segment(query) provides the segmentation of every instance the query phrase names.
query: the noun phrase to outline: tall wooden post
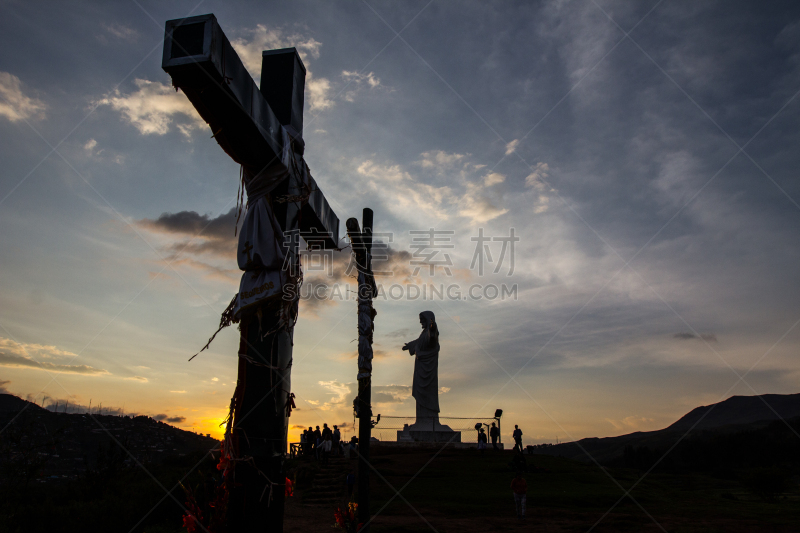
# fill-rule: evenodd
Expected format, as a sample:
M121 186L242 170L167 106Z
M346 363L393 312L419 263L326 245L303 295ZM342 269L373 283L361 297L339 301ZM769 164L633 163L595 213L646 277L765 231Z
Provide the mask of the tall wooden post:
M366 525L370 518L370 500L369 465L371 430L371 378L363 378L358 380L359 386L359 452L358 475L358 522ZM365 533L370 530L368 525L360 530Z
M376 287L371 267L371 257L373 214L372 209L364 208L362 217L363 233L359 228L358 220L354 218L348 219L346 224L358 270L358 329L359 333L358 358L358 396L356 404L359 421L358 504L358 523L368 524L370 517L369 463L372 422L371 399L372 347L375 311L371 304L376 291ZM359 530L364 533L368 532L369 524Z

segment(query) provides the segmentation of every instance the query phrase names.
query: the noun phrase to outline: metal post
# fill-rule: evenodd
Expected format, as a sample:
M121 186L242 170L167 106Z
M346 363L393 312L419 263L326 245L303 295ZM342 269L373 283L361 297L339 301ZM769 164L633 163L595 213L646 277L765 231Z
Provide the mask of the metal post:
M498 417L494 419L498 420L497 421L498 427L498 440L501 445L502 443L502 435L500 418Z

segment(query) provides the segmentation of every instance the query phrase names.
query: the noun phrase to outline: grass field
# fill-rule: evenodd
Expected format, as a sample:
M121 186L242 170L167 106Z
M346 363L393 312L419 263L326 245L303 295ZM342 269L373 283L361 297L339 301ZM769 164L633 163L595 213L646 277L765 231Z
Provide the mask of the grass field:
M528 484L528 516L523 523L517 520L509 484L514 475L510 467L511 452L478 454L471 450L446 450L434 456L435 451L403 453L375 449L371 460L374 470L371 477L373 522L372 530L376 532L409 531L658 531L683 532L715 531L736 532L763 531L800 531L800 492L796 484L774 501L767 501L748 490L738 478L722 479L699 474L674 474L652 473L640 480L643 472L630 469L605 469L563 458L540 455L528 456L528 465L536 470L523 474ZM288 502L287 531L300 531L325 519L325 510L307 508L299 515L294 508L302 507L300 498ZM628 498L623 492L635 485Z
M745 532L800 532L800 491L795 477L773 501L755 494L744 473L728 472L724 478L695 473L687 474L652 472L640 481L643 472L624 468L605 469L565 458L541 455L526 456L533 470L524 474L528 484L528 518L523 522L517 521L509 485L514 474L509 465L512 453L487 451L483 457L473 450L419 450L402 452L375 448L371 460L374 470L371 475L373 532L428 531L446 532L529 531L556 532L594 531ZM188 456L150 466L158 483L138 467L53 485L36 483L22 491L5 492L0 503L0 531L13 533L39 531L134 531L138 533L176 533L181 531L181 508L158 485L174 489L173 496L183 503L185 496L177 481L192 486L216 472L214 460ZM332 525L335 505L309 505L303 500L321 466L309 458L291 461L286 464L297 477L296 494L287 500L285 526L287 532L327 531ZM355 467L356 461L338 460L338 473ZM623 490L636 485L627 499Z

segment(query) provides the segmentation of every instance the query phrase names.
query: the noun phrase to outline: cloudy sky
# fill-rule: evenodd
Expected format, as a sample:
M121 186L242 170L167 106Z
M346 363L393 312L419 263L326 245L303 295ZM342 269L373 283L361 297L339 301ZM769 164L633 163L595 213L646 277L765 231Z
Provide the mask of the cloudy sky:
M546 3L346 2L310 3L136 2L112 3L2 2L0 78L0 388L20 396L157 415L183 427L217 435L236 381L238 332L231 327L191 363L186 360L206 342L238 286L234 235L238 166L227 157L183 94L174 91L160 65L165 20L213 12L254 77L260 75L260 50L296 46L308 69L305 100L306 161L341 221L373 207L378 231L391 234L382 285L399 289L376 302L375 412L394 416L414 415L411 382L414 360L399 348L419 333L418 312L436 312L441 333L440 384L442 416L487 416L504 408L504 430L518 423L528 444L663 428L694 407L739 394L798 393L800 202L798 135L800 75L800 6L794 3L660 2L563 1ZM292 389L298 398L292 435L306 425L351 424L356 368L355 309L345 253L332 256L329 273L307 264L307 285L339 288L303 301L295 338ZM409 299L408 285L455 286L460 298ZM516 287L516 298L470 298L466 291L474 284ZM451 247L421 250L412 231L432 229ZM418 269L412 264L424 255L450 266ZM520 240L503 252L503 240L513 231Z

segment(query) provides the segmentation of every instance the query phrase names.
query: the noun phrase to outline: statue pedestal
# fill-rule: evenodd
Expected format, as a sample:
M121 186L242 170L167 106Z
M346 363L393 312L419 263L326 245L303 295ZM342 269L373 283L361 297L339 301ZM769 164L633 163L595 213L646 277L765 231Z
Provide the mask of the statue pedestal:
M449 426L443 425L437 422L435 424L427 423L418 423L410 425L405 424L403 430L397 432L397 442L438 442L445 443L450 442L457 443L461 443L461 432L452 430Z

